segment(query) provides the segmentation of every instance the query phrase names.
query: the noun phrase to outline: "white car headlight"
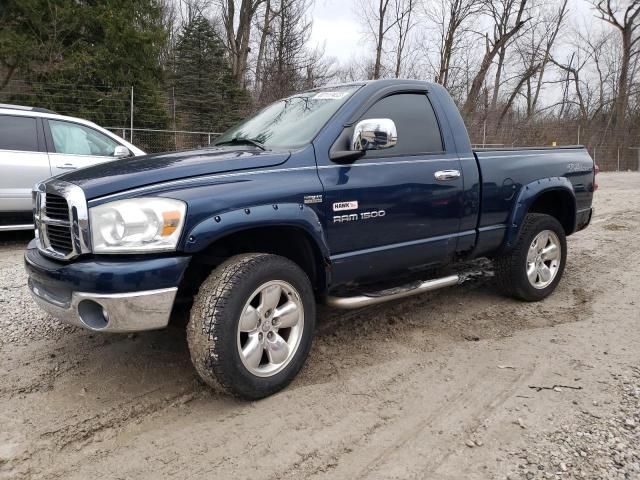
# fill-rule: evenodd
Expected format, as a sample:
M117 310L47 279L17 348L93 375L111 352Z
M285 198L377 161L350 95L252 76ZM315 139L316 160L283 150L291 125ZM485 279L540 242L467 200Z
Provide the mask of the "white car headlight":
M90 208L90 223L93 253L130 253L168 251L175 250L183 227L186 208L186 204L179 200L158 197L156 198L138 198L116 201Z

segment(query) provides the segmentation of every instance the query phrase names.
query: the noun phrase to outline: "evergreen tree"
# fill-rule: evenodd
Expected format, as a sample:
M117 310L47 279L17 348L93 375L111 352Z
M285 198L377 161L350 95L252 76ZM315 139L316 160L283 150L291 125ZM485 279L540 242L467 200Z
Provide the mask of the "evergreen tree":
M129 125L130 88L134 87L134 126L162 128L167 125L168 119L163 92L163 71L160 62L160 54L167 40L167 33L163 24L163 12L160 0L3 0L0 9L0 92L5 80L15 77L25 81L25 91L4 100L47 107L62 113L85 117L106 126Z
M222 132L243 118L249 104L249 97L246 91L238 87L234 79L225 48L211 22L202 15L198 15L185 25L177 41L175 52L175 95L180 101L178 108L183 115L179 120L181 128L201 131Z

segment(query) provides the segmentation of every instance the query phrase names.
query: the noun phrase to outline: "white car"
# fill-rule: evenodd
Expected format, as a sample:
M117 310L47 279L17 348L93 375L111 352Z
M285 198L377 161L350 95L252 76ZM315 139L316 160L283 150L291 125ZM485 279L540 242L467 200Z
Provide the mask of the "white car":
M32 189L36 183L69 170L80 168L125 157L146 155L143 151L107 130L91 122L82 119L64 116L45 109L0 104L0 230L24 230L33 228L32 211Z

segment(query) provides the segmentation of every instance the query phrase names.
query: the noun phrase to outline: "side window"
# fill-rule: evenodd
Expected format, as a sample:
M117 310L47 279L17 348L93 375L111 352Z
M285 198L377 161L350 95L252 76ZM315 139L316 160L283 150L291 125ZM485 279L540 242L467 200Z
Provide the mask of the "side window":
M0 149L20 151L30 151L35 152L39 151L38 145L37 126L37 122L35 118L19 116L4 115L0 115Z
M105 135L91 128L70 122L54 120L48 120L49 125L56 153L80 155L107 156L113 156L115 148L119 144Z
M422 153L435 153L444 151L439 126L433 108L425 94L397 94L382 98L371 107L361 119L374 118L389 118L395 122L398 137L397 144L388 150L382 150L378 152L372 151L373 156L408 155Z

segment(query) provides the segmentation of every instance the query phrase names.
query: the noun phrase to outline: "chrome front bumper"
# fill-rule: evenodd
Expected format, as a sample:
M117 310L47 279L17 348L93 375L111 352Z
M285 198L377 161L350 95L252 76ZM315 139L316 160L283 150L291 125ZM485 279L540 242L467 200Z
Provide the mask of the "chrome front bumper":
M132 332L165 328L168 323L177 291L177 287L146 291L111 294L102 294L79 292L73 292L70 301L63 302L49 294L35 283L29 280L28 287L37 304L45 311L59 320L95 331L108 332Z

